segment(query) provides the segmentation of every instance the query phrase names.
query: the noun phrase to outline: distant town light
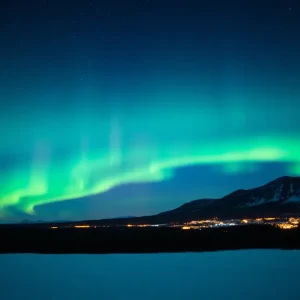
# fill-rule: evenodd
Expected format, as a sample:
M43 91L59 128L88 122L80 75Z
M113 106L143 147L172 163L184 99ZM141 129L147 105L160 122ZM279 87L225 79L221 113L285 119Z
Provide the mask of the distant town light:
M90 228L90 226L88 225L76 225L73 227L78 228Z
M285 223L280 223L282 224L278 224L278 226L280 229L284 229L285 230L295 228L299 226L291 224Z
M183 226L182 229L184 230L188 230L192 228L188 226L187 226Z
M289 221L291 224L298 225L299 224L299 220L295 218L291 217L290 219L289 217Z

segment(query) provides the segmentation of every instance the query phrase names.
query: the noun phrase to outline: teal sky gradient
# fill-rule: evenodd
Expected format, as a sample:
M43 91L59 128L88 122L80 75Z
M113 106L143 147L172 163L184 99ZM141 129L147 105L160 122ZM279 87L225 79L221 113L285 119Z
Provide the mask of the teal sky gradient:
M4 55L0 59L3 71L0 83L0 215L1 219L36 218L54 219L66 218L71 219L153 213L171 208L197 197L219 197L235 188L251 187L251 177L255 176L261 180L252 180L253 185L262 184L278 175L300 175L300 134L299 41L294 38L298 31L298 9L283 11L281 5L264 15L261 9L241 6L238 12L228 8L218 11L198 7L198 15L183 13L179 22L175 1L173 9L163 15L153 12L143 18L146 8L122 15L98 2L94 4L95 14L101 14L105 9L110 11L111 17L97 19L92 15L90 7L77 7L65 17L49 14L54 4L38 13L31 23L25 13L19 13L14 22L9 15L2 21L6 27ZM215 175L211 177L210 193L205 179L211 171ZM234 181L224 186L229 177ZM191 12L197 8L191 5Z

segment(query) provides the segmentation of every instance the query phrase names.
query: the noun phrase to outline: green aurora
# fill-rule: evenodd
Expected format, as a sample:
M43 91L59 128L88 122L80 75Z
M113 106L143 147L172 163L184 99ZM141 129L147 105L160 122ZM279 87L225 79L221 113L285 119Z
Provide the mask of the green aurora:
M71 113L57 111L54 107L32 110L30 114L19 114L17 125L7 118L1 120L2 126L8 128L2 138L5 142L0 147L2 155L8 153L14 158L20 158L0 173L1 188L0 193L0 209L2 216L7 216L13 209L28 214L34 214L37 206L104 193L118 186L133 183L159 182L171 179L177 168L189 166L214 165L227 174L249 172L263 162L286 163L286 174L300 175L300 141L297 124L297 105L292 106L285 102L282 91L270 107L270 101L256 101L260 98L270 99L271 95L267 91L261 94L244 97L245 89L240 89L238 93L227 93L222 105L217 105L207 96L198 101L187 93L170 94L171 99L165 96L163 101L127 102L127 107L115 104L112 108L107 105L93 107L93 100L86 104L79 97L76 103L81 103L76 110L73 106ZM97 99L100 95L94 94L90 99ZM67 149L63 154L59 149Z
M299 138L293 137L288 138L284 137L270 138L265 137L240 140L223 143L196 143L191 147L181 147L170 145L160 152L152 153L136 148L134 152L117 149L106 152L82 152L80 157L75 156L61 163L53 164L45 159L41 162L34 160L29 168L10 170L9 174L0 177L5 189L1 191L1 211L4 212L12 206L25 213L34 214L35 206L61 201L69 200L102 193L122 184L161 181L170 179L175 168L193 165L214 164L223 166L225 172L239 172L243 166L247 166L263 162L286 162L290 169L288 173L299 174L300 158L299 152L300 146Z

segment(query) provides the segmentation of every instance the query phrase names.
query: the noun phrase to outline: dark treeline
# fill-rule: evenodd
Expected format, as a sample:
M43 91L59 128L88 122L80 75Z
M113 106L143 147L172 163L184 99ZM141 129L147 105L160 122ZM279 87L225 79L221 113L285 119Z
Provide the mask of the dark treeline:
M72 228L60 229L52 229L29 227L23 226L7 228L0 228L0 253L143 253L166 252L207 251L243 249L265 249L269 248L280 249L300 249L300 229L282 230L278 228L270 226L264 226L253 225L245 226L225 228L217 228L197 230L183 230L179 228L102 228L76 229Z

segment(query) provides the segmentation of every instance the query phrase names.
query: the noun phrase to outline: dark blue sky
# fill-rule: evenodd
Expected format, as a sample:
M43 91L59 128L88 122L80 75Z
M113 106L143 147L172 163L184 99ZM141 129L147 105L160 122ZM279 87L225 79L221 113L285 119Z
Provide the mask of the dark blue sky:
M300 175L299 137L300 85L300 17L299 2L291 0L230 1L155 1L35 1L10 1L0 5L0 32L1 44L0 69L0 136L0 218L15 220L22 218L63 219L78 219L150 214L173 208L187 201L207 197L220 197L238 188L251 188L283 175Z

